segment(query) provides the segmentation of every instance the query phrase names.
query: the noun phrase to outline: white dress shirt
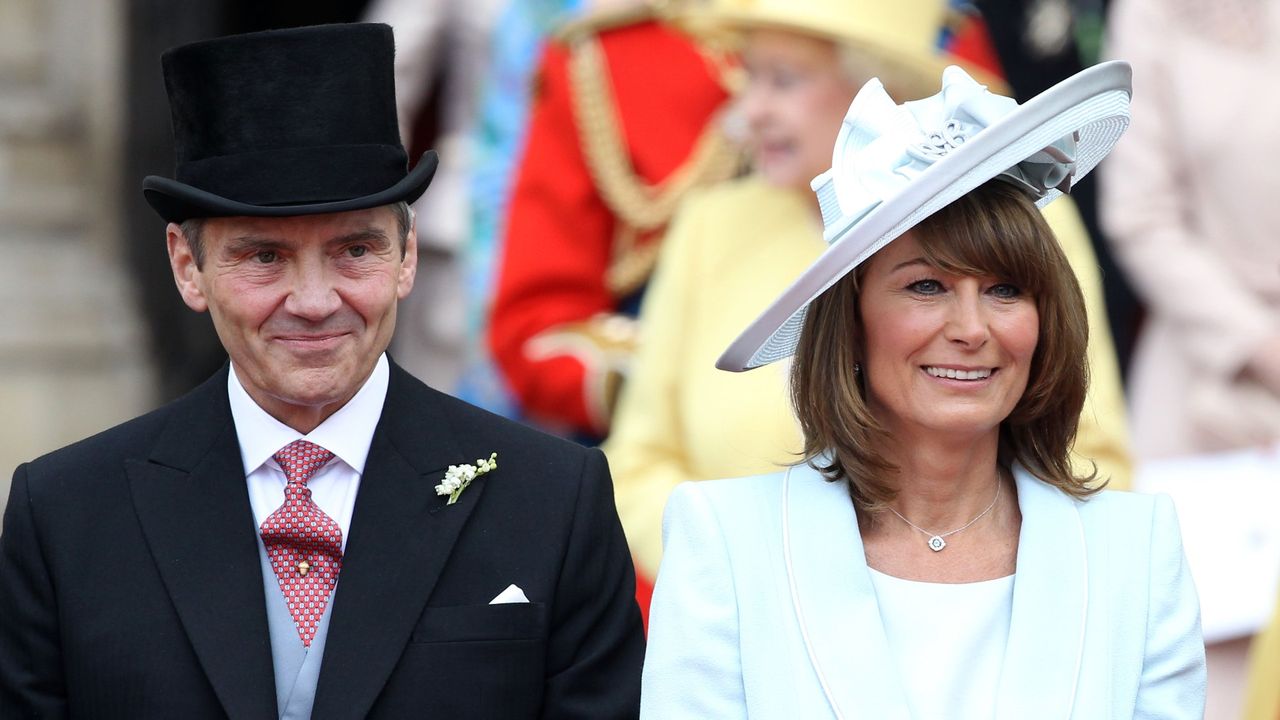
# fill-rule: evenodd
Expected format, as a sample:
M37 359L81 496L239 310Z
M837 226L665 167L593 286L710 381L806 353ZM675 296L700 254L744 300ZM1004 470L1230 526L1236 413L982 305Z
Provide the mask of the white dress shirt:
M336 456L307 482L313 500L323 512L337 523L342 532L342 544L345 552L356 497L376 425L380 419L387 391L389 375L388 362L384 353L378 360L369 378L352 399L306 436L277 420L257 405L240 383L233 362L228 379L228 395L239 444L255 521L259 527L284 502L285 474L272 455L297 439L305 439L332 452Z
M1007 644L1012 610L1014 575L982 582L951 584L912 581L891 576L868 567L888 643L914 720L989 720L994 717L999 682Z

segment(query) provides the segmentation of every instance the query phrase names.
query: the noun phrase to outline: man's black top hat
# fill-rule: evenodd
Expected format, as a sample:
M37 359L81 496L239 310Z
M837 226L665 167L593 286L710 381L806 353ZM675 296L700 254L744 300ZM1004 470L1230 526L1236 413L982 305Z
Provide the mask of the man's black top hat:
M147 201L168 222L216 216L292 216L363 209L402 201L413 202L426 190L439 163L435 153L429 150L410 173L398 132L393 71L394 42L390 26L379 24L347 24L269 31L203 41L171 49L161 57L171 107L177 160L175 179L147 176L142 186Z

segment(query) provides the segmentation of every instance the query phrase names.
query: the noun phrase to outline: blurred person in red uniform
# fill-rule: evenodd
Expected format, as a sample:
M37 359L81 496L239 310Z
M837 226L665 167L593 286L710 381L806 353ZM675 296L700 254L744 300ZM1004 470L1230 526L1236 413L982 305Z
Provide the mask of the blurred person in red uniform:
M523 413L533 421L579 439L598 440L607 432L613 402L634 343L633 316L653 266L667 221L686 190L727 178L735 171L738 157L714 118L728 96L728 69L722 58L696 41L679 23L694 16L692 8L673 3L631 5L622 9L598 10L565 27L547 48L540 67L525 148L519 164L504 233L488 338L491 350Z

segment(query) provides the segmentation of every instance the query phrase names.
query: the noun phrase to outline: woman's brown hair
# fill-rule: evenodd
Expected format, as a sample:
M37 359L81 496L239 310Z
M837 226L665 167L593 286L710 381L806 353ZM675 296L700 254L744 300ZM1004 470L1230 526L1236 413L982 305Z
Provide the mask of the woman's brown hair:
M1000 428L999 464L1007 471L1015 461L1042 480L1080 499L1096 492L1095 472L1084 478L1074 475L1069 458L1088 384L1087 348L1088 326L1083 296L1071 267L1043 216L1027 195L1007 182L992 180L960 198L912 228L927 263L948 274L992 276L1014 284L1034 297L1039 315L1039 333L1025 392ZM867 263L862 264L810 304L791 368L792 401L804 434L803 458L830 480L845 479L857 508L866 511L877 510L894 497L894 487L885 478L897 468L878 450L887 434L866 403L863 379L857 369L864 352L859 305L860 286Z

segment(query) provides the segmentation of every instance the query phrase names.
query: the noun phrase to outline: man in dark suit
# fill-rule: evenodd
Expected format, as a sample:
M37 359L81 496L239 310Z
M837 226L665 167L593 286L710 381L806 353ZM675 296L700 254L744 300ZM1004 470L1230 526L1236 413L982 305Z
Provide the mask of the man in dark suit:
M163 58L178 150L177 179L147 178L146 199L166 219L169 256L179 291L190 308L210 312L231 363L201 387L168 406L17 468L0 538L0 718L533 718L609 718L637 716L643 640L630 563L603 456L503 420L428 388L386 359L397 303L413 286L416 253L410 203L427 188L437 160L431 152L410 172L396 133L388 26L349 25L266 32L183 46Z

